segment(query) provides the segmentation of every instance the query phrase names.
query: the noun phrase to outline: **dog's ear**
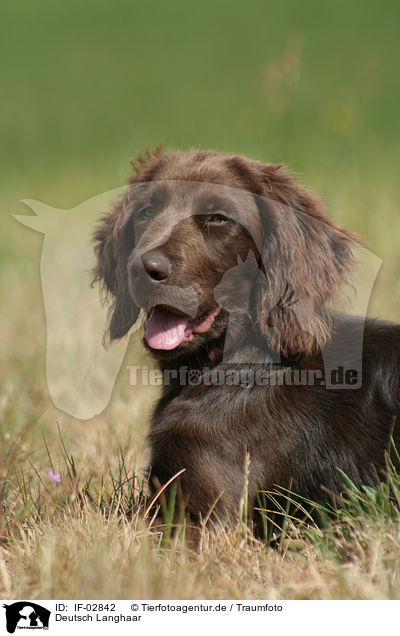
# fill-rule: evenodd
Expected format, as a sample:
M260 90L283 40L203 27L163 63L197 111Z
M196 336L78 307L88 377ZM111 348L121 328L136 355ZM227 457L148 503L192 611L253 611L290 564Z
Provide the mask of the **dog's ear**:
M113 301L110 307L109 337L111 341L123 337L138 318L139 310L135 305L129 292L128 281L128 257L134 246L134 227L130 222L133 192L136 184L151 181L160 166L167 156L160 144L153 151L146 150L144 154L137 153L136 157L131 159L132 174L128 181L128 187L126 193L117 200L111 211L102 217L93 235L93 243L97 261L93 271L93 283L100 282L106 295L112 297Z
M340 289L350 268L354 263L352 249L355 245L355 237L334 224L326 218L320 201L297 183L291 174L283 166L252 162L252 173L258 185L257 199L262 225L262 238L260 252L260 272L255 292L257 326L271 346L287 357L301 353L313 353L323 347L330 339L331 329L330 312L326 304L332 300Z
M93 236L94 249L97 261L93 271L93 283L99 281L107 296L112 296L112 303L110 307L109 337L111 341L123 337L137 320L139 310L132 301L128 286L128 256L134 245L133 224L128 225L129 217L127 209L129 202L129 191L117 200L112 210L101 218Z

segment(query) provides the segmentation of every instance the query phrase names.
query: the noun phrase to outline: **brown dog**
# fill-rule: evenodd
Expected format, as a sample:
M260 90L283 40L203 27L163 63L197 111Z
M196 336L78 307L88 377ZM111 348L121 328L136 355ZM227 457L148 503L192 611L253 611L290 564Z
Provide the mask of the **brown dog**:
M113 297L109 332L111 340L124 336L136 320L141 307L147 312L144 341L167 378L162 396L154 412L150 433L152 473L162 485L183 469L178 482L185 506L196 524L213 509L213 518L235 517L244 485L245 456L249 454L248 495L253 508L259 492L281 487L322 503L341 491L338 467L358 486L375 484L377 475L382 476L394 420L400 414L400 325L337 315L327 304L337 294L352 263L353 236L326 219L319 202L279 165L264 164L242 157L209 152L156 152L138 160L125 195L102 220L95 234L96 277ZM394 437L398 442L399 432L395 426Z

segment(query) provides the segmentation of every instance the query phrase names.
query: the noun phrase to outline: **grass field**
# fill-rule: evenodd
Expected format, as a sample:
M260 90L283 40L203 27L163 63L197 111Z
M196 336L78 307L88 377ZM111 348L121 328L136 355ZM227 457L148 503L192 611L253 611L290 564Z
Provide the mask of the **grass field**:
M400 518L394 503L400 499L399 481L396 475L376 492L357 493L348 485L347 503L323 529L289 524L276 550L254 541L243 524L217 536L204 535L200 553L191 555L177 535L166 549L132 508L132 496L140 491L141 469L147 462L146 433L148 417L158 391L153 387L130 388L125 367L143 359L137 341L131 341L109 405L102 414L86 422L71 417L54 407L46 383L46 328L39 267L43 236L19 225L10 214L30 214L20 199L34 198L59 208L71 208L97 194L122 185L129 173L129 156L160 143L184 149L194 146L244 154L270 162L288 162L306 185L324 197L331 218L365 237L367 248L384 261L371 298L369 313L400 321L399 105L400 91L398 34L399 4L393 0L323 3L289 0L277 4L265 0L201 2L73 1L66 4L7 0L3 3L0 40L2 66L0 126L0 290L1 312L0 473L2 504L0 511L0 597L9 598L400 598ZM49 469L60 474L60 483L48 478Z

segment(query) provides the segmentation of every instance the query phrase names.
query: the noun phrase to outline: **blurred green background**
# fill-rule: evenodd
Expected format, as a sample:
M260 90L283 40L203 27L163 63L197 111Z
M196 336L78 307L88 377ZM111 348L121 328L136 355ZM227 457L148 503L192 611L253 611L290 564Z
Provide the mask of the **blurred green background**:
M338 222L363 235L369 248L384 261L374 302L375 312L388 318L399 318L400 233L398 161L400 145L399 4L397 0L328 1L206 0L202 2L114 0L70 0L67 4L46 0L2 0L0 41L1 78L0 219L2 331L9 362L25 335L33 336L23 342L24 351L43 342L43 332L31 326L42 322L39 264L42 236L14 222L10 213L30 213L18 200L25 198L39 199L57 207L69 208L99 193L122 184L129 174L129 157L159 143L183 149L194 147L241 153L270 162L288 162L304 183L324 198L330 215Z

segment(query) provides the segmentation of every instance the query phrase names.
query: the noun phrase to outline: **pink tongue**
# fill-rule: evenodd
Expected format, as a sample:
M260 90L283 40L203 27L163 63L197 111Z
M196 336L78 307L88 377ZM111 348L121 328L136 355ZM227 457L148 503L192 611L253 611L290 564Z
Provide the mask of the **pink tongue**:
M175 348L188 339L185 333L188 326L188 319L182 316L176 315L157 306L152 312L150 316L146 321L145 326L145 335L148 344L151 348L158 349L170 350Z

